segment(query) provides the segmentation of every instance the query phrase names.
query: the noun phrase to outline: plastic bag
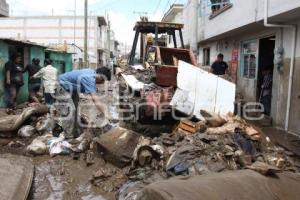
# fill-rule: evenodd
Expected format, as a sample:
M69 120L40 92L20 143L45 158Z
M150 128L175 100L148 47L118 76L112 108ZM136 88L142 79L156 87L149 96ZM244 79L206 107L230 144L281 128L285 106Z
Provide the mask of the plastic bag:
M49 147L49 152L51 157L58 155L63 155L70 154L72 151L72 145L68 142L64 140L66 138L61 134L62 135L58 138L55 138L49 141L50 149Z
M33 126L27 125L28 126L23 126L20 130L19 128L18 135L20 137L25 138L30 137L35 134L36 130Z

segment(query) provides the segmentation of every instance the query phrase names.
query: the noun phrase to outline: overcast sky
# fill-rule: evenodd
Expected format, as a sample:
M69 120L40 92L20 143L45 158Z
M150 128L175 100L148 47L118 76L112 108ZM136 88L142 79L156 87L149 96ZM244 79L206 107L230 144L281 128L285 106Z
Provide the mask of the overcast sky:
M89 10L90 14L95 15L104 15L105 13L109 14L109 17L111 21L112 27L116 34L116 39L124 43L131 44L133 39L133 28L134 24L139 18L139 14L134 14L134 12L147 12L147 13L151 21L157 20L161 20L164 12L168 10L169 6L174 3L183 3L187 0L89 0ZM14 16L18 16L47 15L52 15L53 12L55 16L56 15L74 15L75 0L11 0L6 0L10 5L10 14ZM77 3L77 8L76 10L78 15L83 15L83 10L84 0L76 0Z

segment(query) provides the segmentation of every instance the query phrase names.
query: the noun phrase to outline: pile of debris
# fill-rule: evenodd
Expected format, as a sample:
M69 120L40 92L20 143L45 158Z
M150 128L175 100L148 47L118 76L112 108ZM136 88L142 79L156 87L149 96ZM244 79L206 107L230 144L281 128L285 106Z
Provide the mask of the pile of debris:
M199 111L204 120L184 119L176 123L176 128L170 133L157 132L158 137L146 137L144 132L137 132L117 126L117 123L107 125L101 128L90 128L82 129L79 137L75 139L65 139L63 130L48 113L47 106L33 105L24 110L21 114L4 117L0 119L0 133L17 132L20 138L31 138L30 143L26 148L27 153L35 156L48 154L52 156L61 155L69 155L77 161L82 155L87 167L94 164L94 159L102 159L116 167L101 166L89 178L91 183L106 192L118 192L118 199L134 199L141 188L156 181L168 179L175 176L194 176L246 169L250 169L265 175L273 174L284 171L298 172L299 165L294 162L293 153L272 144L269 138L265 136L261 130L237 116L230 114L223 116L204 110ZM169 97L174 91L157 87L147 90L142 96L151 103L159 104L165 101L171 102ZM160 92L159 99L152 98L156 90ZM82 116L82 122L88 124L86 117ZM125 76L130 83L131 77ZM15 145L26 145L15 142ZM146 108L145 113L151 113Z
M129 130L121 128L114 128L109 131L95 140L97 144L97 151L102 155L103 159L117 166L122 171L114 172L108 172L102 169L94 175L93 181L98 185L104 184L107 179L113 176L122 177L122 181L115 185L116 189L120 187L123 195L120 199L124 198L124 187L128 187L128 184L134 185L142 183L147 185L156 181L167 179L174 176L182 175L194 176L234 170L251 169L265 175L273 174L279 172L285 171L298 172L298 169L293 160L293 153L287 151L280 147L274 146L266 136L256 127L247 123L239 117L230 115L225 118L203 111L203 115L207 116L207 120L196 122L185 120L180 121L177 128L171 133L162 133L160 137L152 138L146 138L139 134Z

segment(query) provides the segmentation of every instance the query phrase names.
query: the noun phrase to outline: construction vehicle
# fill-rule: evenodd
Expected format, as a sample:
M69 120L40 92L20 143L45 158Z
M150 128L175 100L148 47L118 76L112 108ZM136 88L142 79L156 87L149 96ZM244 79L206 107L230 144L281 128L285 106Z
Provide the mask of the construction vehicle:
M126 106L123 106L122 109L129 110L128 104L134 107L134 112L123 113L127 120L126 121L127 124L133 124L130 128L134 130L137 125L150 125L152 130L155 124L161 127L160 124L174 124L174 120L172 118L172 109L169 105L177 85L177 71L178 61L181 60L196 66L196 60L191 49L184 49L184 43L182 31L184 24L155 22L141 21L142 22L137 22L134 28L135 34L131 52L128 61L129 69L122 74L126 87L120 90L121 101L126 102ZM136 52L139 40L140 50L138 56ZM173 43L172 47L169 47L171 38ZM134 117L129 119L128 116L132 116L132 113ZM180 45L178 45L178 37L180 41ZM167 108L169 111L165 111Z

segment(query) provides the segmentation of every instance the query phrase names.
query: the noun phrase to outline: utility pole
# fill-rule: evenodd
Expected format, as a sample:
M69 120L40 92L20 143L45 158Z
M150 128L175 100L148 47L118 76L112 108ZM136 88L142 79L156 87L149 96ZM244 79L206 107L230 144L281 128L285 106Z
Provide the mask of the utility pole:
M107 16L108 22L107 38L108 44L108 66L111 67L110 65L111 61L111 34L110 23L109 16Z
M125 56L127 59L127 42L125 42Z
M76 42L76 19L77 15L76 17L77 13L77 4L76 0L74 0L74 42L73 40L74 45L73 54L74 52L73 57L74 60L72 61L75 61L75 60L76 56L75 58L76 52L76 46L75 48ZM76 63L74 62L74 65L76 65Z
M191 41L190 42L190 46L195 55L197 55L196 58L198 55L197 56L198 46L198 15L199 1L197 0L191 0L190 3L190 7L191 9L189 15L190 16L192 21L190 29L189 29Z
M85 64L87 68L89 66L87 66L88 64L88 0L85 0L84 9L84 64Z

